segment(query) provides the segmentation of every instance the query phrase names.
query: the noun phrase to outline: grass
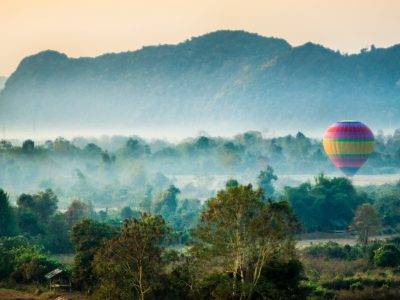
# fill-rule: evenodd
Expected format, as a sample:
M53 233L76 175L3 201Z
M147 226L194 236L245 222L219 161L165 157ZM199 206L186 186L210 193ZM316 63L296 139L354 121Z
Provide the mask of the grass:
M305 272L307 277L311 280L317 281L326 280L330 280L336 277L341 276L347 277L349 276L353 276L358 273L366 272L368 269L368 263L366 260L362 259L352 261L344 260L333 259L319 258L301 258L302 262L304 265Z
M81 294L74 292L75 293L70 293L54 291L43 291L37 288L36 291L20 291L12 289L0 288L0 299L5 300L48 300L52 299L79 300L84 300L89 299Z
M51 256L53 258L61 263L65 265L72 266L74 262L74 254L55 254Z
M400 289L398 288L385 287L379 288L369 288L371 287L355 290L341 290L337 295L337 299L344 300L367 300L390 299L400 299Z
M303 264L308 284L314 292L309 299L371 299L377 300L382 299L400 299L400 269L396 268L378 268L366 259L358 259L350 260L334 258L320 257L314 257L307 255L300 250L300 258Z
M333 233L329 233L315 232L317 233L306 234L302 234L297 237L298 241L296 246L298 249L302 249L306 247L310 246L314 244L324 244L330 241L335 242L341 245L353 245L357 244L357 236L353 235L348 232ZM393 237L397 235L380 235L371 237L371 242L374 240L384 240Z

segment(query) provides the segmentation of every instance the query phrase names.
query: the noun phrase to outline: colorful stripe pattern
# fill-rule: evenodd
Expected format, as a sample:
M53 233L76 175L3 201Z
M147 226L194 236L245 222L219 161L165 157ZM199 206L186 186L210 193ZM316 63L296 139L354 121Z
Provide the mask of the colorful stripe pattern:
M372 131L364 124L358 121L342 121L334 124L329 127L324 134L323 143L324 149L326 153L330 158L336 167L340 169L346 176L352 176L356 174L359 169L366 161L369 155L373 150L374 146L374 137Z

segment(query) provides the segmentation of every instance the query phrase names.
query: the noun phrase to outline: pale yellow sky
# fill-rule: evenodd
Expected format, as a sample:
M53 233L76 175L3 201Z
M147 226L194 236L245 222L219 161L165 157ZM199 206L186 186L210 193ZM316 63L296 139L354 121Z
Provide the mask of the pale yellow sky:
M345 52L357 52L362 48L374 44L378 46L389 46L400 42L400 0L229 0L148 0L144 1L112 0L0 0L0 75L8 75L13 72L21 59L26 56L47 49L54 49L73 57L98 55L107 52L117 52L137 49L145 45L165 43L176 43L191 37L220 29L241 29L267 36L281 37L296 45L311 41Z

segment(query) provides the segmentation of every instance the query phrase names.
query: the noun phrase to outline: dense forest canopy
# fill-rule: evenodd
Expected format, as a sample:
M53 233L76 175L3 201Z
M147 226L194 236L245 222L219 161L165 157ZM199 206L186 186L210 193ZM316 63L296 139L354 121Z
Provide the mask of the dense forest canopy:
M126 205L137 206L148 193L157 194L172 184L176 185L185 197L204 200L212 196L230 178L237 178L244 182L256 183L260 171L266 170L267 166L272 167L278 176L277 186L295 185L305 180L291 179L291 175L311 174L310 179L319 173L340 175L323 151L320 140L309 138L300 132L295 135L272 138L264 138L261 133L254 131L242 133L232 138L202 136L184 140L178 143L171 143L165 140L146 140L136 136L117 136L98 138L76 138L71 141L63 138L36 143L32 140L26 140L22 142L2 140L0 144L0 185L8 191L14 200L21 193L50 188L56 192L64 208L71 198L81 198L92 203L96 207L122 207ZM399 172L400 152L400 135L398 129L391 135L380 134L376 135L375 150L364 167L360 170L360 174L395 174Z
M86 131L95 129L101 132L127 132L132 129L151 130L168 134L186 130L186 135L202 129L212 132L232 134L239 131L268 128L273 131L288 132L298 129L313 131L324 128L335 121L345 119L360 119L376 129L392 129L399 126L400 98L400 45L387 48L371 48L352 55L342 54L310 42L295 48L282 39L270 38L242 31L218 31L190 39L177 45L162 45L145 47L137 51L106 54L96 57L69 58L65 54L48 50L23 59L17 69L8 79L0 97L0 122L10 134L30 131L34 128L42 133L65 134L65 129Z

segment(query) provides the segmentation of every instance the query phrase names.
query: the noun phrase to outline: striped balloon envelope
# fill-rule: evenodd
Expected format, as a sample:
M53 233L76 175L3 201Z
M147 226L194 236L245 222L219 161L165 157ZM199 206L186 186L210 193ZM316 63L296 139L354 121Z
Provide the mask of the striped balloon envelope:
M323 146L326 153L330 158L335 166L341 170L346 176L354 176L357 172L367 160L374 147L374 135L368 126L358 121L340 121L330 126L325 132L323 140Z

